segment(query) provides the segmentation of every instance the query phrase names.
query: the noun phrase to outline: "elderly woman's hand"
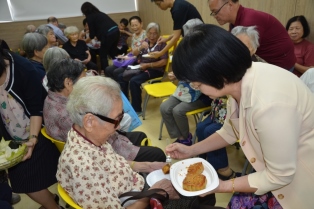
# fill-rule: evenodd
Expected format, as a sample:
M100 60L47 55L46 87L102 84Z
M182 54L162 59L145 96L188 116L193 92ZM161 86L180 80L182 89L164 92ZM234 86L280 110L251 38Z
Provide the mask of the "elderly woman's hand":
M153 52L149 53L150 57L151 58L155 58L156 59L162 56L163 54L158 51Z
M37 139L30 139L29 141L24 144L27 146L27 152L23 158L22 161L24 161L31 158L32 154L32 153L37 142Z
M148 49L149 46L147 42L145 41L143 42L142 43L140 49Z
M164 162L150 162L149 164L150 170L147 172L150 172L161 169L166 163Z
M157 182L153 185L152 186L150 189L159 188L163 189L169 194L169 198L172 199L180 199L180 197L178 193L173 186L170 180L166 179L163 179Z

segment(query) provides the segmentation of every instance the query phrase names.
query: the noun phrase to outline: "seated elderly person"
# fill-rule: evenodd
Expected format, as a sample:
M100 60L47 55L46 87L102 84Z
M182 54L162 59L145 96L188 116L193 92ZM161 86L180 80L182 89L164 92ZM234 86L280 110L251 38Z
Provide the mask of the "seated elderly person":
M38 33L46 37L48 42L48 46L51 47L57 46L57 44L56 37L52 28L47 25L41 25L36 29L35 33Z
M66 108L66 104L68 97L72 90L73 84L80 78L85 75L84 66L80 63L67 58L62 60L55 60L51 63L47 73L49 91L44 104L44 109L43 111L46 130L49 136L61 141L66 141L68 132L70 130L73 123ZM164 163L158 163L161 162L165 162L166 158L164 153L160 148L148 146L143 146L139 147L132 144L128 138L130 138L136 145L138 140L147 137L143 132L127 132L127 137L121 134L115 133L110 136L108 140L112 145L116 152L123 156L130 161L139 161L144 163L133 163L134 168L136 171L149 172L153 169L161 168ZM148 163L142 161L158 161L160 162Z
M142 101L141 90L141 84L148 80L153 78L162 77L168 60L168 53L166 53L162 56L158 58L151 58L145 56L150 52L156 51L160 51L167 45L164 43L157 44L157 41L160 36L160 29L159 24L153 22L148 24L147 29L147 37L139 49L132 55L139 56L140 69L135 70L135 74L130 75L126 72L132 70L127 70L118 76L118 80L122 90L126 97L128 97L128 91L130 85L130 92L132 100L131 102L132 106L136 112L140 115L142 111L141 105Z
M87 69L91 69L96 70L98 69L97 65L93 62L91 60L91 55L85 41L79 39L79 31L77 27L73 26L68 26L64 31L65 34L68 39L68 41L61 47L67 51L71 58L79 61L86 65Z
M61 59L70 58L70 56L64 49L57 47L54 47L47 49L43 57L43 64L44 68L46 71L47 72L51 63L54 59Z
M38 33L28 33L26 34L25 34L21 43L22 47L22 48L25 52L27 57L38 72L40 76L42 83L43 89L42 94L42 96L43 102L47 95L47 90L45 80L46 73L42 63L44 54L48 48L49 47L48 43L47 38L42 35Z
M98 76L91 76L80 79L74 86L66 107L71 119L74 124L68 133L68 137L66 145L59 159L57 178L60 184L79 205L84 208L123 208L118 197L122 194L129 191L142 191L145 181L138 173L134 171L134 164L128 161L123 157L115 152L112 146L108 143L111 135L115 133L123 116L123 106L121 98L119 85L111 79ZM165 179L161 182L157 182L152 188L159 186L170 194L174 191L170 181ZM141 199L126 208L137 209L146 208L148 204L148 199Z
M257 49L260 45L259 42L259 34L255 26L243 27L245 26L237 26L231 30L231 33L234 35L244 43L248 48L252 57L252 61L263 62L267 62L256 54Z

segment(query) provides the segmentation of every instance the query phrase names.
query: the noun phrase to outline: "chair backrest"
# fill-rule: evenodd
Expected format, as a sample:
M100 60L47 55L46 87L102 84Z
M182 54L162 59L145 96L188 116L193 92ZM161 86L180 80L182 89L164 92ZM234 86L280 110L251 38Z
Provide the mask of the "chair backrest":
M61 197L67 204L76 209L82 209L82 207L81 207L74 202L73 200L68 194L61 186L58 182L57 190L58 188L58 192Z
M63 148L64 148L65 142L60 141L53 138L47 134L46 129L44 126L41 130L42 135L48 139L51 140L52 143L54 143L59 151L62 152Z

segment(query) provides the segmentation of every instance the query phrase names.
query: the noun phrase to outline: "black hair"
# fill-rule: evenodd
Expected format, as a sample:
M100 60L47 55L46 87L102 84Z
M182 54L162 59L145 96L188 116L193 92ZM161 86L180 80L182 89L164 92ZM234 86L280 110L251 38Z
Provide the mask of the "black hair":
M139 23L142 23L142 21L140 17L138 16L131 16L133 17L129 18L129 22L131 25L131 21L134 19L138 20Z
M189 34L185 36L176 49L174 53L172 66L175 76L180 80L191 82L200 82L204 84L209 85L217 89L222 89L226 84L239 82L242 78L252 63L250 53L247 47L236 37L229 32L222 28L211 24L203 24L201 25L195 26Z
M58 19L55 17L50 17L47 19L47 23L51 23L58 22Z
M70 58L66 58L64 59L54 59L50 65L47 74L48 84L49 90L53 91L54 92L58 92L62 91L65 87L64 84L64 80L67 78L71 79L74 85L76 82L81 75L84 70L85 70L85 66L80 62L72 59Z
M2 76L3 72L5 72L7 65L4 60L6 59L7 61L9 58L8 51L1 46L3 45L0 45L0 76Z
M91 3L90 2L86 2L82 4L81 8L81 12L86 16L91 14L100 12L98 8Z
M303 29L303 33L304 31L302 38L306 38L310 33L310 28L308 23L306 19L303 15L299 15L301 16L295 16L289 19L286 25L286 29L288 32L290 25L294 22L299 21L302 25Z
M86 18L84 18L83 21L83 26L85 26L87 22Z
M129 21L125 18L122 18L120 21L120 23L125 24L123 25L128 26Z

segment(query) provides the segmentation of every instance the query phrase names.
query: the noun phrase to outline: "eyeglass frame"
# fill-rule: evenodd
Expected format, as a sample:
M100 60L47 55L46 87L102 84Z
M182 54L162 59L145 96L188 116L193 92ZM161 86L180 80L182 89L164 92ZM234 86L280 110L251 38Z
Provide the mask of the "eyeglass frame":
M229 1L225 2L216 12L211 12L210 16L217 16L221 9L228 3L230 2Z
M122 112L118 117L120 118L117 120L113 119L102 115L90 112L86 112L85 114L88 114L89 113L95 116L104 121L108 122L112 124L114 124L114 128L117 128L120 124L124 116L124 111L122 111Z

